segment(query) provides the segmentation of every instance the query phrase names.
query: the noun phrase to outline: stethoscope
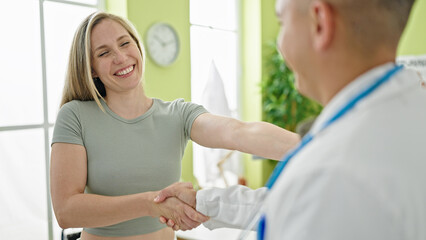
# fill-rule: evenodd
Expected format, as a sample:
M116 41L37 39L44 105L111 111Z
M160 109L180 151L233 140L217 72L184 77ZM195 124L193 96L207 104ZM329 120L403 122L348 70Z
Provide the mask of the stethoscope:
M365 98L369 95L384 83L388 81L399 71L404 67L400 65L397 65L380 77L371 85L352 98L344 105L329 119L314 133L310 132L305 135L297 146L283 157L283 159L278 164L271 175L265 186L270 190L273 186L279 177L285 167L290 160L298 153L309 143L313 140L316 135L344 116L347 113L361 100ZM260 209L255 210L256 215L251 218L252 220L246 225L245 229L241 234L238 239L245 239L249 232L258 221L257 240L264 240L266 225L267 223L265 215L262 215ZM261 201L263 201L266 197L264 195Z

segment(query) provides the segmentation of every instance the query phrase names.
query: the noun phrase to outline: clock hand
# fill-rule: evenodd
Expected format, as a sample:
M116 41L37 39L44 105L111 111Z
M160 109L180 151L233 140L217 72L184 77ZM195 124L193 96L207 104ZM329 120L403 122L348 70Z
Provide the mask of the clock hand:
M164 43L165 45L166 46L172 43L174 43L174 40L170 40L170 41Z
M156 35L154 37L154 38L159 41L163 48L166 44L162 41L163 40Z

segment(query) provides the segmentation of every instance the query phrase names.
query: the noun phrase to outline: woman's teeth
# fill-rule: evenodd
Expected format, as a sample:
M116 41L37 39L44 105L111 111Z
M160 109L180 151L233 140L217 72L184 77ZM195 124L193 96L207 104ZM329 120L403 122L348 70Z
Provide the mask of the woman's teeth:
M133 65L123 70L116 73L117 76L121 76L126 74L132 71L134 67L133 66Z

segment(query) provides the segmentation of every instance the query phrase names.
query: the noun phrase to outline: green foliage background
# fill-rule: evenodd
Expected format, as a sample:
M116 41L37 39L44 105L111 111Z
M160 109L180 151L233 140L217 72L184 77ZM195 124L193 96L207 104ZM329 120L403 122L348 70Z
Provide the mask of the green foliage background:
M301 95L296 89L294 85L294 77L293 73L286 65L284 60L278 52L276 45L272 43L268 45L268 49L270 49L271 54L267 63L267 75L262 81L261 85L262 93L262 110L263 120L279 126L291 131L295 132L298 124L306 120L316 117L322 110L322 106L316 102Z

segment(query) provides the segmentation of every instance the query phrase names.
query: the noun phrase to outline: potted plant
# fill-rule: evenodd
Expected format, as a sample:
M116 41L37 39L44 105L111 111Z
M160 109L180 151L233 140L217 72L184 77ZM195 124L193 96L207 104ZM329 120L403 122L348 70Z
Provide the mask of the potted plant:
M267 45L270 51L269 60L266 64L267 72L261 83L262 99L262 116L263 120L299 134L303 135L307 132L317 116L318 116L322 109L321 105L314 101L301 95L294 86L294 74L287 66L281 55L279 54L275 43ZM266 160L264 167L265 176L269 176L276 165L278 161Z
M280 54L279 54L275 44L269 44L269 47L271 54L267 63L267 73L261 82L262 98L262 114L263 120L297 133L298 128L307 121L310 122L321 112L322 106L316 102L301 95L294 86L294 76L292 71L287 66Z

